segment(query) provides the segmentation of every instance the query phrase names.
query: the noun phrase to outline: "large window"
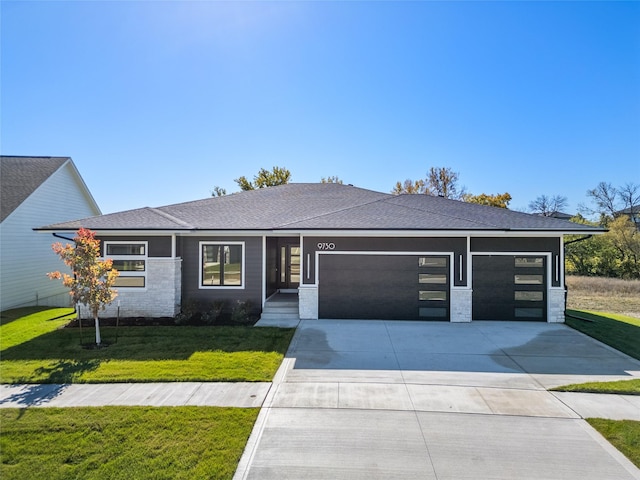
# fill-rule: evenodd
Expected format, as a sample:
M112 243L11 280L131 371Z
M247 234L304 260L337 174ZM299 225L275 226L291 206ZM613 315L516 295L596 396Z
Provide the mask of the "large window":
M200 242L200 288L207 288L228 287L232 288L244 288L244 244L236 242Z
M144 288L146 285L146 270L148 242L129 242L115 241L113 242L105 241L105 257L112 259L114 268L118 270L119 274L114 286L122 288Z

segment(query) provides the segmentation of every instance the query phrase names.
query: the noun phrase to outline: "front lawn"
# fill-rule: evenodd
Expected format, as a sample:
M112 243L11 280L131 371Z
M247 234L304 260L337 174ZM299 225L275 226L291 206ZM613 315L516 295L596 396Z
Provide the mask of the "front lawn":
M2 433L0 440L0 477L4 480L32 478L56 480L76 478L89 479L189 479L199 478L232 479L258 413L258 409L206 407L112 407L1 409L0 414Z
M567 315L565 321L567 325L592 337L610 346L635 358L640 360L640 319L612 313L594 312L575 310L567 310Z
M610 420L594 418L585 419L608 440L612 444L626 456L633 463L640 468L640 421L624 420Z
M580 392L587 393L623 394L632 395L640 395L640 378L629 380L622 380L607 382L590 382L563 386L551 389L555 391Z
M79 328L59 329L67 320L55 321L47 320L60 314L59 308L26 314L0 326L1 349L1 383L94 383L117 382L202 381L270 381L281 363L295 329L240 327L206 327L178 326L119 327L116 344L116 328L102 328L102 339L110 346L99 349L86 349L81 345ZM93 329L83 328L84 343L92 340Z

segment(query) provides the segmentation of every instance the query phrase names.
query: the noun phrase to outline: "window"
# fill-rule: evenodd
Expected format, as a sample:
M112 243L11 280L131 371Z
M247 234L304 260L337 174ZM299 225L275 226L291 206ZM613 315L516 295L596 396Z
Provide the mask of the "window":
M424 284L447 284L447 274L436 274L424 273L426 274L419 273L419 283Z
M517 285L524 285L522 284L531 285L543 285L543 275L524 275L516 274L513 282Z
M105 241L105 247L106 257L113 261L113 267L120 273L114 285L115 287L134 288L145 288L146 284L146 269L148 242L122 242L118 241L111 242Z
M539 291L515 291L514 293L515 301L530 301L535 302L544 300L543 296L543 292Z
M447 257L419 257L419 267L447 267Z
M544 257L515 257L515 267L520 268L527 268L531 267L540 268L544 267Z
M244 266L244 243L216 243L200 242L200 287L203 288L229 287L234 288L243 288Z
M419 291L419 301L447 301L447 291Z

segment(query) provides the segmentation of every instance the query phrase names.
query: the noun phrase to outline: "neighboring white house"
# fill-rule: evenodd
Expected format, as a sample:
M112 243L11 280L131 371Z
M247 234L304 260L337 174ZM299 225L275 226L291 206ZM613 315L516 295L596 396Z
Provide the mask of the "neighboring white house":
M60 281L51 281L45 273L66 268L59 258L51 249L51 244L58 240L51 235L35 232L32 228L47 224L79 218L100 215L100 210L71 159L67 157L42 157L0 156L0 305L0 310L35 305L70 306L70 299L67 290Z

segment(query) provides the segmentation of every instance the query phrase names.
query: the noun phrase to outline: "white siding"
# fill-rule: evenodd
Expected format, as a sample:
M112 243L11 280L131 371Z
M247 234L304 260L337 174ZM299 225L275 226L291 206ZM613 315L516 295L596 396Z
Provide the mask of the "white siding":
M65 266L52 250L51 246L54 241L65 241L55 238L49 233L38 233L31 230L35 227L97 215L99 211L95 209L82 180L77 176L72 162L67 162L37 189L13 212L0 224L0 310L33 305L69 306L69 296L61 281L49 280L45 273L57 270L65 271Z

